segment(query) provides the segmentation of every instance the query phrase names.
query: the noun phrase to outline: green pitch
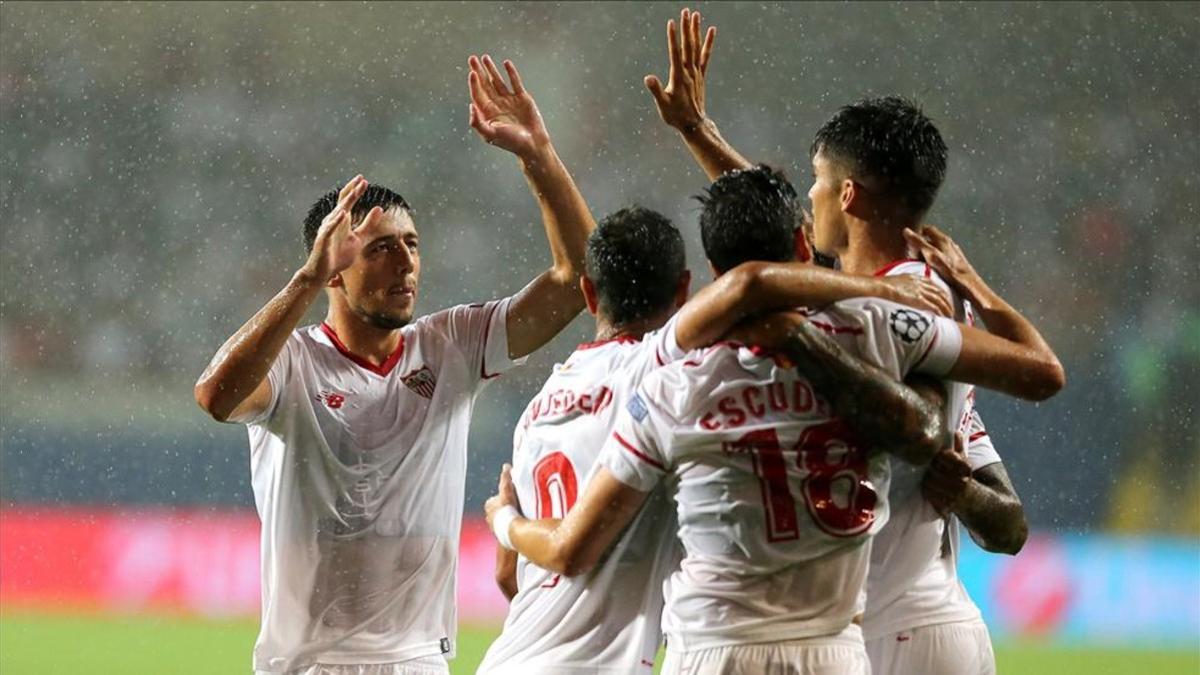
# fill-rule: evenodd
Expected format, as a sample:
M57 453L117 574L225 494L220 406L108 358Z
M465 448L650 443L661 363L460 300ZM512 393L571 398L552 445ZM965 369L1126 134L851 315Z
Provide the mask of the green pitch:
M7 611L0 614L0 672L4 675L49 675L83 673L111 673L125 675L227 675L233 673L250 673L249 660L257 625L251 621L213 621L138 615L117 617ZM1025 643L997 646L998 669L1001 674L1026 675L1071 675L1077 673L1092 675L1197 675L1200 671L1200 652L1165 652L1057 647ZM459 656L452 664L452 673L472 674L497 631L495 627L465 626L460 630Z

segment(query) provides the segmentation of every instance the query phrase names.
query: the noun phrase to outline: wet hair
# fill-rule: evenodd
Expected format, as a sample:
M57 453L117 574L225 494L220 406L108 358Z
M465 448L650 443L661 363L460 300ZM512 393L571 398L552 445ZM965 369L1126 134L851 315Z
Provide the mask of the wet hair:
M702 206L700 221L702 239L706 256L719 273L723 273L746 261L785 262L794 260L796 231L801 223L802 212L797 202L797 194L782 172L765 165L758 165L752 168L727 172L696 197Z
M903 98L891 96L867 99L842 108L818 130L810 151L813 156L820 152L847 171L851 177L874 180L887 198L913 216L921 216L931 207L946 174L947 148L937 128L915 103Z
M351 213L352 221L358 222L377 205L386 211L397 207L411 214L411 207L401 195L383 186L370 184L355 205ZM304 221L304 242L306 250L311 252L321 224L325 217L331 213L337 204L339 190L333 190L323 195L310 209Z
M596 287L601 310L612 323L620 325L652 317L671 308L679 281L686 268L684 243L681 234L668 218L650 209L634 205L619 210L603 218L588 238L586 253L586 273Z

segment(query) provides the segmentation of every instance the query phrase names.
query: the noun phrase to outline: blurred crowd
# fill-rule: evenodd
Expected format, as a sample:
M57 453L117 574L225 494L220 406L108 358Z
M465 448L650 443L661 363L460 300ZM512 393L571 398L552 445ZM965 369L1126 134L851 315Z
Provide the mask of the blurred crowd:
M666 71L664 24L680 7L672 4L417 4L6 4L0 12L0 287L2 497L7 502L248 503L244 436L202 418L191 402L191 383L220 343L272 295L302 261L301 219L315 198L359 172L402 193L414 205L423 248L422 311L511 292L549 262L535 206L513 159L473 138L467 125L466 57L483 52L517 61L563 156L598 216L633 201L668 213L685 232L694 276L705 280L693 199L705 182L677 139L658 120L641 76ZM1141 3L1089 5L701 5L719 31L709 81L709 113L742 154L784 167L804 194L812 133L839 105L869 94L903 93L923 103L951 148L950 175L929 218L958 239L986 278L1040 325L1068 369L1069 387L1060 397L1038 407L986 396L980 408L1038 527L1200 533L1200 149L1198 36L1195 5ZM518 375L489 389L473 432L468 499L483 498L509 449L512 422L554 361L589 335L582 319Z

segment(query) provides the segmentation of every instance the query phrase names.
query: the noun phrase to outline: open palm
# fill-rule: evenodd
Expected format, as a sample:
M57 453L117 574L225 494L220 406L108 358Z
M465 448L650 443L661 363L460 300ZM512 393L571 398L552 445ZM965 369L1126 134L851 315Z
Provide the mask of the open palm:
M482 59L472 55L468 61L470 69L468 82L471 96L470 115L470 125L485 142L502 148L523 158L531 157L549 144L549 136L540 113L531 95L524 89L520 75L510 60L503 63L512 85L508 85L491 58L485 55Z

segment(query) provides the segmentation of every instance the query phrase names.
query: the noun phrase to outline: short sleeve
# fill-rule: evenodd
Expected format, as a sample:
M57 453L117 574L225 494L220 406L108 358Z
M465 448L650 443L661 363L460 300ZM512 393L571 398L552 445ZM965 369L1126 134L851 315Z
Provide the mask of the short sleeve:
M670 471L670 464L666 454L667 445L664 432L673 427L665 412L646 392L645 388L639 387L619 413L613 430L601 451L599 463L606 468L621 482L644 492L650 492Z
M950 319L895 303L877 300L865 306L867 319L871 323L869 335L875 343L874 348L881 353L893 353L901 376L905 376L911 372L919 372L938 377L944 376L956 362L961 351L962 337L958 324Z
M940 377L945 376L956 363L961 352L962 342L962 335L960 327L955 321L941 316L927 315L933 323L933 328L929 331L927 342L920 350L911 350L910 355L919 354L908 370L910 372L919 372Z
M680 347L677 341L676 333L678 322L678 312L660 329L654 333L655 339L655 357L657 366L662 366L683 359L687 352Z
M247 425L263 424L272 418L279 407L280 401L284 394L287 382L292 375L293 366L300 343L300 335L298 331L291 334L268 371L267 378L271 388L271 400L269 405L257 415L240 421Z
M513 367L525 363L525 357L516 360L509 358L507 331L507 315L511 297L486 303L456 306L431 315L424 320L431 326L445 332L452 343L462 352L476 377L483 382L494 378Z
M957 361L961 349L962 335L957 323L949 319L885 300L864 298L840 302L808 318L814 325L834 335L855 335L859 351L858 355L873 364L886 369L901 380L911 372L919 372L942 378Z
M637 355L635 360L629 363L623 368L622 377L630 378L635 382L657 369L683 358L686 353L679 346L676 340L675 332L677 321L673 316L664 326L647 334Z
M986 466L1001 462L1001 458L996 450L977 410L972 410L969 417L965 439L967 459L972 471L976 471Z

